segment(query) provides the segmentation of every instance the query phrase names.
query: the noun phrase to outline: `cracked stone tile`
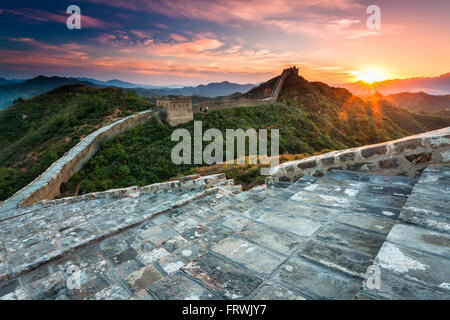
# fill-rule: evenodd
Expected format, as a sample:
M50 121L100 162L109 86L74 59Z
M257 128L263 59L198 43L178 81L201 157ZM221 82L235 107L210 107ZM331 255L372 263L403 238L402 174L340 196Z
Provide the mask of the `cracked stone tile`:
M305 261L295 257L283 263L277 271L273 279L273 280L285 282L303 292L305 292L317 298L326 299L350 299L359 291L361 284L361 280L345 276L327 269Z
M339 270L353 276L363 277L368 267L371 263L373 259L369 256L353 250L345 249L317 240L309 240L301 249L298 254L306 258L331 268Z
M294 216L289 216L281 213L269 212L271 213L266 213L259 218L258 221L262 222L269 226L285 230L290 232L296 235L305 237L310 236L316 232L322 225L324 223L305 218Z
M375 233L363 231L354 227L346 226L337 223L333 223L324 227L317 236L321 240L325 242L338 244L349 248L358 250L371 256L375 256L381 247L385 239L383 235Z
M244 226L241 231L237 232L237 234L255 243L262 245L286 255L289 255L293 253L297 247L303 243L304 241L287 233L281 232L276 229L268 227L260 223L253 222Z
M142 295L141 291L147 288L154 282L159 280L163 278L163 276L153 264L150 264L134 272L124 279L124 281L131 291L136 295Z
M248 269L253 270L262 274L270 274L284 259L267 251L264 249L247 241L236 238L228 237L212 247L213 251L222 255L248 268Z
M220 298L196 282L178 273L177 274L171 275L153 283L148 289L159 299L164 300L216 300Z
M198 279L207 286L212 289L226 299L241 299L246 297L263 281L260 278L217 257L210 254L206 254L200 258L192 261L190 263L183 267L183 270L194 278Z
M284 287L276 282L268 281L259 288L257 289L256 293L251 300L305 300L305 298L299 294L298 294L291 290Z

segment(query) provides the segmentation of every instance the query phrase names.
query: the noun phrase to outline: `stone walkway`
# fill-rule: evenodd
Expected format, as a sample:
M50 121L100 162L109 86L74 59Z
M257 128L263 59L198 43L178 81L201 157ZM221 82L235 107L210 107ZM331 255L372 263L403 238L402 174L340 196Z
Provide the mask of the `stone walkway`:
M332 171L322 178L304 177L293 183L281 183L268 187L257 187L235 195L236 187L230 182L221 181L206 188L187 191L176 191L119 199L108 198L53 205L0 221L0 299L390 299L450 299L450 249L448 203L450 180L450 167L428 167L419 179L368 174L345 171ZM363 284L367 268L374 264L381 269L381 289L369 289ZM73 288L71 279L79 280L80 288Z

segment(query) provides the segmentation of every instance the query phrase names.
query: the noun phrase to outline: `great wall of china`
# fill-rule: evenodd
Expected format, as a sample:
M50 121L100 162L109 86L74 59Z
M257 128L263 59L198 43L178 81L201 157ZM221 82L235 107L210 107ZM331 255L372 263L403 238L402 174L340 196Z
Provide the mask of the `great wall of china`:
M294 181L304 175L322 175L333 169L345 169L357 171L407 175L414 176L428 164L440 164L449 162L450 155L448 150L449 128L443 129L372 146L336 151L297 161L285 163L272 170L272 175L266 179L268 184L275 183L279 181ZM36 179L0 204L0 216L4 212L16 209L19 206L27 206L42 200L52 199L60 194L61 185L69 180L75 172L79 171L82 167L98 150L102 141L110 139L116 135L138 125L145 123L153 114L156 110L148 110L121 119L97 130L86 137L52 165ZM234 101L231 105L224 101L216 104L215 109L246 106L277 101L286 77L291 74L298 74L298 68L294 67L283 70L269 98L256 100ZM192 105L178 99L179 105L172 106L175 100L160 100L167 104L159 106L168 109L168 122L173 125L192 120Z
M264 185L244 191L223 173L207 176L191 175L172 181L143 186L133 186L53 200L62 185L96 153L101 142L148 120L158 109L146 111L124 118L99 129L86 137L35 180L0 205L0 300L56 299L60 300L105 299L109 300L200 299L362 299L367 300L390 299L450 299L448 268L450 264L450 220L448 204L450 200L450 127L378 144L336 151L285 163L273 168ZM370 267L380 270L380 287L374 289L366 280L371 274ZM82 280L76 289L68 285L73 274L68 270L74 266L79 268ZM281 75L269 99L277 100L288 72ZM186 115L169 109L168 116L177 122L186 120ZM179 100L180 107L189 109L189 102ZM173 101L166 101L169 108Z

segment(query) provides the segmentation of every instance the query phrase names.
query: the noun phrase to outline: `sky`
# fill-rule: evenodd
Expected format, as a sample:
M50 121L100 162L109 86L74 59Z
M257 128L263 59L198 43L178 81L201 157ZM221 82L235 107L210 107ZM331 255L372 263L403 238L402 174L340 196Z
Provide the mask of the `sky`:
M46 75L92 77L100 80L119 79L136 83L154 85L197 85L203 83L226 81L241 83L256 83L265 81L280 73L283 68L294 65L300 66L300 74L309 80L322 81L331 84L345 83L358 80L358 75L369 70L389 79L422 76L436 76L450 72L450 0L419 0L248 0L244 1L230 0L119 0L49 1L1 0L0 5L0 78L30 78L41 74ZM68 5L78 5L81 11L81 29L69 30L66 25L68 16L66 12ZM368 29L366 22L371 15L366 12L369 5L380 6L381 24L379 29Z

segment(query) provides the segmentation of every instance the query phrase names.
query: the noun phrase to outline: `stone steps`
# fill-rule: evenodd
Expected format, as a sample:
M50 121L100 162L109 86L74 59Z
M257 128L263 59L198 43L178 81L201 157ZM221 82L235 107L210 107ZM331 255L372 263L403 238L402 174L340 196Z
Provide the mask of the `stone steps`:
M405 204L395 225L391 230L376 257L373 265L379 268L381 277L380 289L370 289L365 284L357 297L365 299L450 299L450 206L450 167L442 166L429 166L423 172Z

